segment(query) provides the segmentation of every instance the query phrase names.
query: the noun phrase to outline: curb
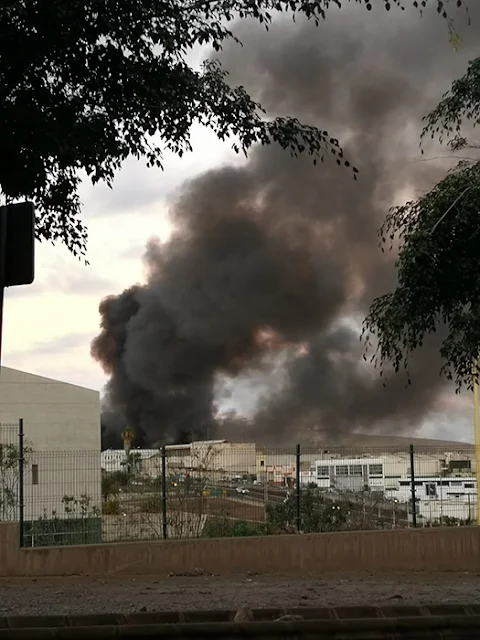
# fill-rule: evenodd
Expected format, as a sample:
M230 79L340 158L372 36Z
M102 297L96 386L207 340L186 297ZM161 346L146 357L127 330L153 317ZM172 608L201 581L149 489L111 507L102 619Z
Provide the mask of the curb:
M279 638L301 640L318 640L330 638L338 640L377 640L383 638L390 640L427 638L448 636L450 640L465 638L480 638L480 604L468 605L435 605L422 607L406 606L269 609L250 610L254 618L247 622L234 622L236 610L168 612L146 612L127 614L112 614L61 616L20 616L0 618L0 640L76 640L84 637L93 640L105 640L121 638L132 640L145 640L149 638L207 639L244 638L259 640L271 640Z

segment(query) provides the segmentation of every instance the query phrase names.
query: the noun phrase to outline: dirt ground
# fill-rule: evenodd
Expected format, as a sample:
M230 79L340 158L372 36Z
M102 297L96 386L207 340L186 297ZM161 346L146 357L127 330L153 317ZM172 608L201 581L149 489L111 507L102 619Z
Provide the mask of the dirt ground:
M72 614L77 613L154 611L208 609L232 609L245 605L255 608L270 607L300 607L399 604L480 603L480 573L406 573L383 575L367 573L360 575L340 574L304 579L255 575L244 575L229 579L212 576L144 578L88 579L82 578L34 579L0 579L0 615Z
M264 522L265 512L264 507L256 504L252 504L246 501L221 498L215 498L207 502L207 508L205 512L211 515L216 515L222 517L230 517L242 520L261 522ZM194 508L190 509L195 512Z

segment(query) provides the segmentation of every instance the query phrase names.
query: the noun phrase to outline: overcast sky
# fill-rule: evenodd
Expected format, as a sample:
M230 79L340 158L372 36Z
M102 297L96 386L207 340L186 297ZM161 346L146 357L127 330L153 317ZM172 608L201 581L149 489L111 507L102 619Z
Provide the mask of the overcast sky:
M100 390L106 379L98 364L90 357L90 343L99 331L98 305L104 296L117 293L143 279L141 258L147 241L153 235L165 240L171 232L168 217L169 198L186 179L222 163L240 161L230 149L230 145L221 143L207 130L197 127L192 132L193 152L181 158L166 153L164 160L164 171L146 168L144 163L130 159L116 178L112 190L100 184L94 188L86 181L82 186L83 216L89 226L88 267L78 261L61 246L36 245L36 275L34 285L7 290L5 298L3 337L3 365ZM445 413L434 418L422 430L425 435L470 439L471 423L468 411L469 398L465 394L461 400L452 392L451 398L445 398ZM253 385L247 385L238 392L237 399L242 406L249 407Z

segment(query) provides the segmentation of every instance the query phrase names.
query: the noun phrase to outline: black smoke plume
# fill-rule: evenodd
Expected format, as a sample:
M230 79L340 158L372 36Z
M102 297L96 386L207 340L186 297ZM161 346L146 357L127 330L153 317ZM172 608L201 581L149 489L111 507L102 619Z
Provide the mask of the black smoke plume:
M392 432L419 427L446 386L438 376L438 342L425 346L414 358L409 386L404 375L390 376L387 385L363 358L358 328L373 298L395 285L394 255L380 253L376 232L389 206L419 194L444 175L446 164L416 161L421 118L432 108L454 77L461 74L473 49L478 22L473 14L473 27L465 28L463 13L456 22L465 39L458 54L450 45L445 22L434 13L365 11L349 5L331 14L319 28L282 23L269 34L250 26L239 29L245 48L229 48L222 59L235 82L242 82L273 114L287 113L326 128L343 141L346 152L360 170L359 182L352 181L351 173L329 161L317 168L306 158L293 159L275 147L255 149L246 163L210 171L185 184L172 207L173 237L164 244L149 240L144 260L148 270L148 280L100 303L101 332L92 345L92 353L110 377L105 393L109 413L143 434L145 443L160 443L212 436L216 427L214 387L220 376L248 378L249 372L283 370L285 384L262 399L253 423L259 440L269 435L278 443L294 430L316 428L331 438L359 429Z

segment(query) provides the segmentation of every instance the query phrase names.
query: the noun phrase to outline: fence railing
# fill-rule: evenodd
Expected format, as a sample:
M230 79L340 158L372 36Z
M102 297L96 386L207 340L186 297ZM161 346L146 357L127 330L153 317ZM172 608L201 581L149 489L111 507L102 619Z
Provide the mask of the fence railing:
M39 451L23 439L21 425L0 425L0 520L20 521L21 544L28 547L121 541L345 531L475 524L478 520L474 446L466 445L451 452L437 447L383 448L262 448L253 444L199 443L167 447L159 450L105 451Z

